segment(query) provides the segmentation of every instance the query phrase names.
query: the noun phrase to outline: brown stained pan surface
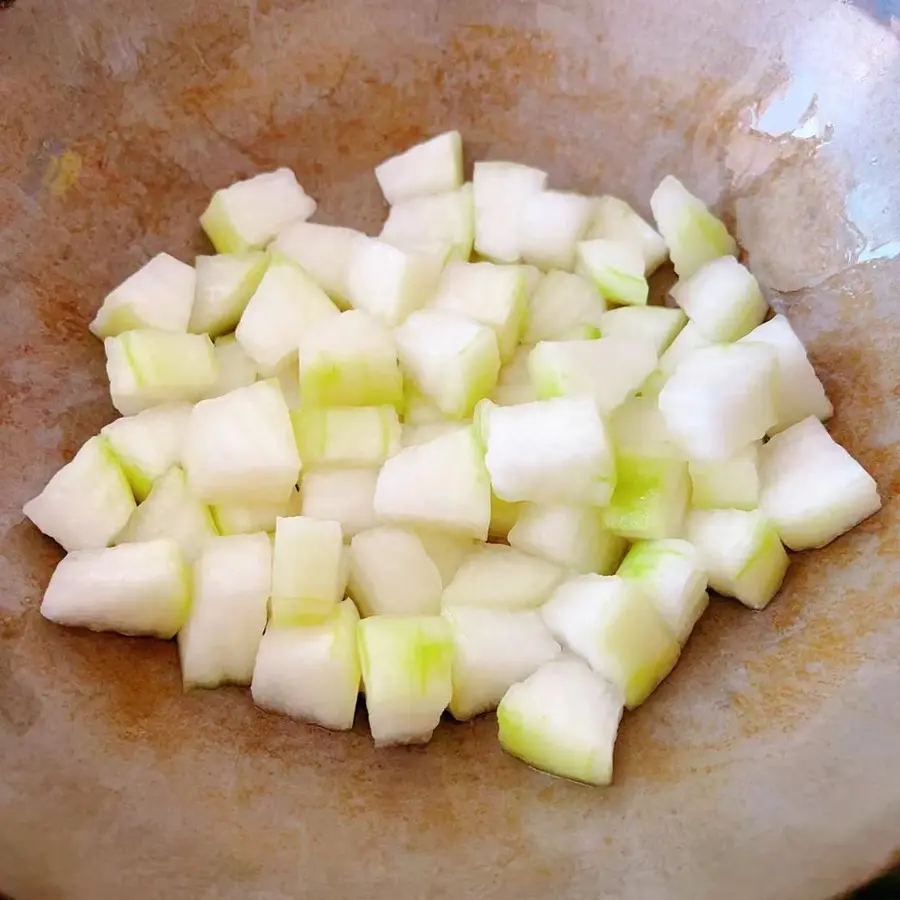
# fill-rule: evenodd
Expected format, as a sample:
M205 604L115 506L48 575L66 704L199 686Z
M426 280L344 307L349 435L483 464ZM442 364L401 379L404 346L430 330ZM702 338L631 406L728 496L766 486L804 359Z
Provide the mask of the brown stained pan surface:
M610 2L288 2L284 0L134 3L21 0L0 13L0 275L3 321L0 371L0 890L19 900L260 900L421 897L820 900L866 878L900 849L900 551L898 405L900 174L898 37L886 3L858 7L825 0L617 4ZM621 195L643 207L662 174L675 172L716 205L737 230L752 267L806 340L837 409L832 431L879 479L884 511L822 552L797 555L781 596L761 615L718 601L701 623L674 675L620 730L614 787L595 791L539 775L500 753L493 719L441 727L427 748L375 752L361 721L350 735L333 735L257 711L242 690L182 693L174 645L59 629L39 618L37 604L60 551L22 520L21 504L113 414L104 388L102 351L85 327L108 289L163 248L186 259L205 248L195 221L213 189L260 170L288 164L321 204L319 219L375 229L384 213L370 169L382 158L427 135L460 127L470 158L516 158L548 169L556 186Z

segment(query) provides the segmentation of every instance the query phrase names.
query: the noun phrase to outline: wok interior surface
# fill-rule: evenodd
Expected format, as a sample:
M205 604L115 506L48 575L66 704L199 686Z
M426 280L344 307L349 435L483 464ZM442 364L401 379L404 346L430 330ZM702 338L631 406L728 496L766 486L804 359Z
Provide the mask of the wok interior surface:
M20 2L0 12L0 265L5 323L0 361L3 477L0 498L0 889L19 900L369 898L750 898L825 898L875 873L900 845L900 674L898 472L900 166L898 162L900 43L888 4L855 5L824 0L618 4L610 2L425 2L243 0L227 3ZM674 674L620 730L614 787L594 790L538 775L500 752L494 718L441 726L427 748L375 751L362 722L348 735L334 735L255 710L245 690L182 693L174 644L59 629L39 618L38 602L60 551L21 517L21 504L113 414L106 392L102 351L86 326L107 291L159 250L187 259L207 250L196 221L213 190L252 173L287 164L321 205L316 220L376 230L385 212L371 170L388 155L448 127L462 130L469 159L510 158L548 169L553 186L621 195L646 213L649 194L664 174L674 172L726 216L776 308L786 313L805 342L837 410L829 429L877 478L886 504L881 513L821 552L796 555L781 596L762 614L719 600L703 619Z

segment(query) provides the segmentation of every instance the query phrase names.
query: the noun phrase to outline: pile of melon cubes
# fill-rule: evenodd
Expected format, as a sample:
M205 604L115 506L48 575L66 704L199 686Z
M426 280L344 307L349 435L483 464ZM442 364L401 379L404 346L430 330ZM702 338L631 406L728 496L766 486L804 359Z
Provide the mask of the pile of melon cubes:
M510 162L475 162L472 183L463 183L461 135L450 131L393 157L374 170L390 209L379 237L309 221L317 206L285 168L218 190L200 221L218 253L189 265L161 253L108 295L90 328L104 343L112 402L122 416L90 439L23 511L67 551L47 587L40 611L55 623L177 640L186 688L247 684L258 706L331 729L350 729L361 690L377 745L427 742L445 710L460 721L497 708L502 747L538 769L596 785L611 781L614 742L623 710L638 707L673 668L712 591L763 609L780 588L792 551L823 546L881 508L876 483L821 425L833 409L787 318L774 315L723 224L674 177L665 177L650 199L656 229L621 199L550 190L546 172ZM679 278L668 306L648 305L648 277L669 258Z

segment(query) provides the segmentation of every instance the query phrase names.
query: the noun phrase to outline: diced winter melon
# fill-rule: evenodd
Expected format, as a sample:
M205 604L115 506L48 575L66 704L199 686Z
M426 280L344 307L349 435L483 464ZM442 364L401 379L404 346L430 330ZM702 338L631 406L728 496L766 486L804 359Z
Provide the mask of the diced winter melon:
M595 199L593 220L586 236L586 240L601 239L632 243L640 248L644 262L644 274L649 277L668 257L668 249L661 235L626 202L613 196L606 195Z
M291 417L301 459L305 467L358 467L379 466L400 449L401 426L394 406L375 407L320 408L308 407L291 412Z
M604 520L607 530L631 540L645 540L678 537L681 532L690 497L691 485L687 462L672 456L654 456L641 453L628 453L619 452L616 456L617 483L608 507L604 511Z
M593 199L578 194L558 191L545 190L539 193L530 194L519 211L517 238L522 259L527 263L543 269L560 269L570 271L575 267L576 244L581 241L591 222L593 211Z
M606 415L610 413L636 391L657 366L657 355L653 345L650 341L615 337L605 337L594 340L566 341L543 341L536 345L529 358L529 367L532 379L538 394L543 400L557 397L590 397L601 414Z
M375 175L387 203L395 204L423 195L439 194L459 188L463 182L462 159L462 140L458 130L443 133L388 159L375 168Z
M707 570L710 588L727 597L733 597L752 609L763 609L775 595L780 587L789 564L789 560L773 523L759 511L719 510L693 510L687 516L685 530L686 539L697 548L703 566Z
M298 410L302 404L302 395L300 385L300 375L296 358L277 371L274 376L277 380L286 404L291 411Z
M793 330L788 320L782 315L777 315L753 330L744 338L744 342L762 343L772 347L777 356L779 372L777 404L779 420L769 433L781 431L801 421L811 415L825 421L833 414L833 408L809 360L804 346Z
M698 509L729 509L752 510L758 507L760 486L758 463L761 441L756 441L727 460L691 461L689 465L692 486L691 505Z
M600 506L609 502L615 483L615 468L613 452L606 429L593 401L587 398L561 398L509 407L494 407L486 416L487 427L482 429L487 448L485 461L494 493L507 502L524 500L540 503L583 503Z
M349 730L353 725L360 682L360 669L357 642L358 613L352 601L344 600L323 622L296 627L269 624L260 644L253 673L251 692L254 703L262 708L334 730Z
M450 584L444 588L441 604L445 607L469 606L510 611L536 609L546 601L564 576L563 569L558 565L502 544L484 544L475 547L463 561Z
M188 618L178 635L178 644L184 688L211 688L228 683L246 685L251 683L255 661L267 618L267 607L272 581L272 552L269 536L260 534L212 538L207 542L193 569L193 600Z
M468 427L469 423L465 421L449 421L445 420L423 425L403 425L402 430L400 444L404 448L428 443L436 439Z
M484 258L500 263L517 263L521 257L518 230L523 208L530 197L543 191L548 179L547 173L537 169L514 163L498 161L479 161L474 164L473 183L475 218L475 250Z
M501 367L498 377L498 386L516 386L529 385L531 381L528 362L532 347L520 346L516 350L511 358Z
M540 399L533 385L529 383L527 384L513 385L497 385L489 397L499 406L514 406L534 402Z
M642 306L648 304L649 286L644 274L644 259L640 247L629 242L600 239L579 242L577 246L575 271L593 282L606 299L618 304Z
M560 341L598 338L601 333L601 323L607 308L605 299L591 281L578 275L553 269L545 275L533 293L528 310L528 324L523 337L523 344L535 344L541 341Z
M264 504L287 502L297 482L301 466L288 410L276 380L266 380L231 392L221 397L202 401L193 408L188 424L184 453L184 465L191 491L200 499L208 503Z
M777 420L776 398L778 377L776 357L772 349L761 344L716 345L694 352L680 364L660 392L658 403L668 429L691 460L721 460L730 458L754 441L761 439Z
M350 469L317 470L305 473L300 486L302 515L316 519L340 521L345 541L360 532L376 527L379 523L374 506L374 501L379 472L378 468L348 468Z
M260 283L271 261L268 254L260 251L251 251L244 253L196 257L196 287L188 330L194 333L207 333L212 337L222 335L235 329L247 305Z
M680 278L688 278L704 264L721 256L737 256L737 245L721 221L713 215L702 201L690 193L678 179L670 175L664 178L651 197L650 206L658 228L668 247L675 270Z
M813 415L777 434L762 447L760 458L761 491L759 509L772 520L783 542L792 549L799 550L824 546L879 510L882 506L876 482L847 451L833 440L824 427Z
M658 369L666 378L672 375L681 363L696 351L713 346L713 342L707 340L696 326L689 321L681 330L666 350L661 354L658 365Z
M273 550L272 587L269 614L270 621L278 625L301 625L324 619L334 613L343 598L346 581L343 565L343 532L339 522L319 520L303 516L291 516L277 518Z
M403 369L418 391L431 399L446 416L453 418L470 418L477 402L489 394L496 384L500 366L496 336L490 328L458 315L436 310L424 310L413 314L395 332L398 355Z
M453 693L449 708L455 719L463 721L495 708L512 685L525 679L545 663L559 655L560 647L535 611L508 611L467 607L451 607L442 612L452 627L454 650L452 671Z
M455 191L413 198L392 206L380 234L380 240L402 249L411 250L432 244L449 244L452 256L459 259L468 259L471 253L474 239L474 214L472 186L467 184Z
M686 642L696 623L708 606L707 575L698 551L689 542L679 539L640 541L632 546L617 572L620 577L632 583L652 600L682 645Z
M59 563L46 590L41 606L41 614L49 620L64 625L87 628L97 631L114 631L130 635L146 635L169 639L182 627L190 604L190 578L177 543L173 540L162 539L143 543L127 544L111 548L78 550L70 553Z
M481 540L486 539L491 515L490 500L490 485L481 450L470 427L438 438L426 444L409 447L386 461L379 475L374 501L375 512L382 523L403 526L430 527Z
M448 585L453 578L465 559L475 546L473 539L452 534L429 528L420 528L416 532L426 552L438 569L443 586Z
M674 633L652 600L641 592L632 582L617 576L582 575L563 583L541 610L542 618L556 638L570 651L584 658L593 669L621 689L628 709L640 706L677 663L681 648Z
M350 542L350 568L348 592L364 617L376 615L435 615L439 613L443 586L439 570L426 551L420 538L413 532L397 528L382 526L356 535Z
M270 250L291 259L305 270L342 310L350 306L349 271L358 243L366 237L363 233L352 229L302 221L291 224L282 231L270 246Z
M233 333L216 338L214 348L218 371L217 381L205 393L203 399L218 397L238 388L248 386L256 381L259 374L256 365L237 341ZM295 365L292 369L297 370Z
M213 505L211 511L219 533L223 535L250 534L261 532L274 533L278 517L295 516L300 514L300 491L295 487L287 501L275 503L245 504L228 503Z
M536 266L525 264L520 264L518 268L523 278L525 294L527 303L530 303L537 289L544 277L544 273Z
M602 317L600 327L603 338L616 337L646 341L652 344L658 355L662 354L670 345L687 323L687 318L683 310L656 306L627 306L608 311Z
M445 423L449 420L441 409L428 397L421 393L411 381L407 380L404 385L404 399L403 420L405 425L429 425Z
M705 264L689 277L682 279L672 287L670 294L706 339L716 342L731 342L743 337L763 322L769 308L756 279L747 268L731 256L724 256Z
M509 533L516 523L525 504L521 502L513 502L502 500L492 492L491 497L491 519L489 527L489 540L496 541L507 541Z
M291 222L308 219L316 210L317 203L305 193L292 171L285 167L232 184L227 188L217 191L200 219L200 224L219 253L241 253L255 249L261 249Z
M536 768L564 778L595 785L606 785L612 782L614 745L623 710L623 698L620 690L599 676L580 660L566 656L547 662L527 679L511 687L500 703L498 710L499 740L505 751Z
M149 493L153 482L173 466L181 464L188 423L192 407L187 403L158 406L128 417L118 419L101 429L101 433L118 459L138 501L143 500Z
M522 334L526 309L525 284L520 268L513 266L502 266L487 262L451 262L443 271L435 294L429 305L434 309L466 317L488 327L496 334L501 361L510 361Z
M330 317L338 318L340 312L326 294L300 266L285 257L276 257L272 261L246 307L235 332L238 342L256 364L259 371L267 377L273 375L283 366L291 364L296 358L298 347L304 337L315 324Z
M187 563L191 563L197 558L208 539L217 536L218 532L208 507L190 494L183 470L179 467L174 467L154 482L149 494L132 515L125 527L116 538L116 544L152 541L158 538L171 538L177 542Z
M368 313L390 328L400 324L413 312L422 308L432 297L449 254L449 244L444 244L418 249L400 249L382 240L366 237L357 243L347 276L352 306Z
M667 457L684 458L666 426L665 420L659 410L656 396L651 394L632 397L616 408L609 418L609 433L613 444L619 453L628 456L644 456L654 458L663 458Z
M510 545L519 550L548 560L572 572L610 574L615 572L627 548L627 541L605 529L602 510L590 506L524 504L508 536Z
M213 344L207 335L165 332L145 329L129 331L105 339L106 367L113 406L123 415L132 415L162 403L181 401L194 401L204 396L216 383L218 372Z
M396 348L391 332L365 312L350 309L339 316L321 321L305 335L300 344L300 387L305 403L316 406L370 406L393 405L402 411L403 399L403 378L398 364Z
M413 743L427 743L452 697L451 671L453 655L452 633L448 621L438 616L375 616L362 620L358 627L359 652L371 733L377 746Z
M24 505L23 512L42 532L52 538L67 551L93 549L107 546L125 525L135 508L134 496L117 458L106 437L99 435L91 438L81 447L72 460L55 473L40 494Z
M108 294L90 326L92 333L103 339L136 329L155 329L172 332L186 332L191 314L197 277L194 268L165 253L160 253Z

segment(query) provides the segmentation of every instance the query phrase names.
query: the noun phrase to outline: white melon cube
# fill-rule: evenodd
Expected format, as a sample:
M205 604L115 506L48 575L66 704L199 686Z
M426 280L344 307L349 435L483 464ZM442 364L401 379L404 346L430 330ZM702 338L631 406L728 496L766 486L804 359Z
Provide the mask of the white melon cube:
M221 396L235 389L248 386L256 381L259 374L256 364L243 349L233 334L219 336L214 342L214 348L218 371L217 381L205 392L203 400ZM296 379L296 365L291 367Z
M81 447L72 460L55 473L41 493L24 505L23 512L38 528L68 551L106 547L125 525L135 508L135 500L127 479L107 439L99 435L90 439Z
M471 538L452 534L429 528L420 528L416 532L426 552L437 568L441 577L442 584L445 588L453 578L465 559L474 548L476 542Z
M548 179L547 173L537 169L514 163L498 161L479 161L474 164L473 181L475 216L475 250L484 258L500 263L517 263L521 257L518 231L523 209L530 197L543 191Z
M602 317L600 327L603 338L613 337L645 341L652 344L657 354L661 355L672 343L687 323L687 318L683 310L656 306L626 306L608 311Z
M423 195L439 194L459 188L463 182L462 159L462 140L458 130L443 133L390 158L375 168L375 176L388 203L395 204Z
M560 341L598 338L601 333L601 323L607 308L605 299L591 281L578 275L553 269L543 277L532 295L527 316L528 322L523 338L524 344L535 344L541 341Z
M274 533L278 517L299 516L301 507L301 496L298 488L295 488L287 501L281 501L277 503L224 503L211 506L211 511L219 533L223 535L250 534L261 532Z
M402 410L403 400L403 378L398 364L396 347L391 332L365 312L352 310L321 321L305 335L300 344L300 387L305 403L316 406L370 406L393 405Z
M186 332L191 314L197 277L194 268L165 253L160 253L108 294L90 326L92 333L102 339L118 335L125 331L137 329L155 329L172 332Z
M411 250L437 244L450 245L452 257L467 260L471 254L474 238L474 215L472 186L467 184L455 191L413 198L392 206L379 236L381 241L405 250Z
M297 482L300 469L300 460L288 410L276 380L266 380L234 391L221 397L202 401L194 406L189 420L184 452L184 465L191 491L200 499L208 503L268 504L287 501Z
M408 447L386 461L379 475L374 500L375 513L383 523L403 526L430 527L481 540L486 539L491 515L490 498L490 485L481 449L471 429L465 428L438 438L426 444Z
M153 483L149 494L132 515L125 527L116 538L116 544L143 542L164 538L174 539L178 544L186 562L191 563L198 557L207 541L218 534L209 508L190 493L183 470L179 467L174 467Z
M208 540L193 569L193 600L188 618L177 636L184 688L213 688L225 684L250 685L255 661L265 626L272 579L272 551L269 536L260 534L219 537Z
M809 360L804 346L793 330L788 320L782 315L777 315L753 330L744 338L744 342L762 343L771 347L777 355L779 370L778 394L777 398L778 420L770 433L783 430L811 415L823 420L829 419L833 412L833 407Z
M162 403L182 401L194 401L204 396L216 383L218 372L213 344L207 335L200 335L149 330L133 330L105 339L106 367L113 406L123 415L132 415Z
M191 601L190 576L175 540L161 539L143 543L127 544L111 548L79 550L69 553L58 565L45 592L40 611L45 618L62 625L88 628L95 631L113 631L128 635L144 635L170 639L183 626Z
M490 328L456 314L430 309L414 313L394 332L401 366L418 391L432 400L446 416L453 418L468 418L479 400L487 396L495 387L500 366L496 335Z
M693 545L681 539L640 541L632 546L618 570L618 576L632 583L652 600L682 646L686 642L696 623L708 606L707 575L699 553Z
M481 431L486 448L485 462L494 492L499 498L508 501L529 501L539 503L585 503L598 506L608 503L615 485L615 467L613 451L606 429L594 402L587 398L561 398L509 407L496 407L487 411Z
M644 273L644 258L639 246L628 242L600 239L579 242L576 248L575 272L592 281L606 299L618 304L643 306L647 304L649 295L649 286Z
M377 746L417 743L427 743L452 697L451 673L453 654L452 634L448 621L438 616L375 616L362 620L358 627L359 652L371 733Z
M677 663L681 648L676 636L652 600L646 596L630 581L617 576L582 575L563 582L540 612L546 625L565 648L582 657L596 672L615 684L622 692L628 709L640 706Z
M489 541L507 542L510 530L514 527L526 504L522 502L514 502L502 500L491 491L491 519L489 527Z
M400 443L403 448L429 443L438 438L469 427L466 421L445 421L422 425L403 425Z
M596 198L594 204L594 216L590 227L586 235L586 240L601 239L631 243L640 248L644 262L644 274L649 277L668 257L668 249L661 235L626 202L613 196L606 195Z
M348 468L350 469L318 470L305 473L300 486L302 515L316 519L338 521L341 525L345 541L362 531L376 527L379 523L374 504L379 472L378 468Z
M561 566L502 544L483 544L475 547L463 561L452 580L444 589L441 603L445 607L468 606L510 611L536 609L546 602L565 574Z
M292 224L282 231L270 246L271 251L289 258L302 267L342 310L350 306L349 271L357 246L366 236L361 232L348 228L301 221Z
M269 624L260 644L253 673L251 692L254 703L261 708L333 730L348 730L353 726L360 683L360 669L357 642L358 613L351 600L344 600L325 621L300 627L287 627Z
M661 354L658 365L658 369L666 378L672 374L682 362L696 351L713 346L713 342L706 339L695 325L689 321L681 330L667 349Z
M543 341L536 345L529 358L531 377L539 396L543 399L558 397L591 397L601 415L609 414L639 388L656 367L657 357L653 344L648 341L616 337L605 337L594 340L562 341Z
M833 440L824 427L813 415L776 435L762 447L760 455L761 490L759 508L774 524L782 541L791 549L799 550L824 546L879 510L882 506L876 482L847 451Z
M623 538L608 531L604 525L603 511L594 507L570 505L524 504L508 536L509 544L516 549L548 560L572 572L583 574L590 573L613 574L626 552L627 544Z
M537 769L565 778L594 785L606 785L612 782L614 745L623 710L623 698L620 690L599 676L580 660L566 656L546 663L523 682L512 685L498 707L499 740L504 750Z
M255 249L261 249L291 222L308 219L316 210L317 203L305 193L292 171L285 167L235 183L215 193L209 205L200 218L200 224L219 253L241 253Z
M789 558L783 547L774 524L760 511L720 510L693 510L686 517L685 538L698 549L702 565L707 571L710 588L723 596L736 598L747 607L758 610L764 608L776 594L781 585L789 564Z
M135 415L118 419L101 429L101 433L118 459L137 499L142 501L149 493L153 482L173 466L181 464L188 422L192 408L190 404L171 404L151 408Z
M731 256L724 256L705 264L690 276L679 281L669 293L707 340L717 342L731 342L743 337L763 322L769 308L756 279L747 268Z
M247 305L260 283L269 265L270 255L260 251L250 251L245 253L199 256L196 260L196 287L188 330L194 333L206 333L214 337L233 331L237 325Z
M400 448L401 426L394 406L333 408L306 407L292 412L291 417L301 459L305 467L362 467L379 466L389 457L396 454Z
M280 625L308 624L326 618L335 612L343 596L346 581L343 570L343 533L339 522L318 520L302 516L277 517L273 549L272 587L269 614L270 621Z
M376 615L435 615L439 613L443 586L440 571L427 553L421 540L415 533L397 528L383 526L355 535L350 543L350 567L348 592L364 617Z
M545 190L539 193L530 194L519 209L517 238L522 260L543 269L560 269L570 271L575 267L576 245L582 239L590 225L593 213L593 199L578 194L558 191Z
M301 267L284 257L276 257L271 263L245 310L235 332L237 340L256 364L259 372L268 377L295 360L300 343L313 326L324 319L340 316L339 310L323 291Z
M665 420L658 407L657 398L654 394L643 394L631 397L613 411L609 419L609 433L613 444L619 453L627 456L655 458L669 457L683 459L683 455L666 426Z
M404 385L404 397L403 420L405 425L428 425L446 423L448 419L441 409L428 397L421 393L411 381L407 380Z
M496 333L501 359L505 362L510 360L521 337L526 310L525 281L518 267L502 266L487 262L474 263L462 262L451 262L444 271L429 307L469 318L490 328Z
M761 439L777 420L776 400L778 379L777 360L773 351L762 344L735 344L715 346L696 351L681 363L662 389L658 402L668 429L690 460L727 460L754 441Z
M463 721L496 708L512 685L525 679L545 663L559 655L561 649L536 611L508 611L459 606L445 609L443 614L450 623L453 635L454 653L452 673L453 693L449 708L455 719Z
M756 441L727 460L691 461L689 465L692 486L691 506L698 509L728 509L751 510L758 507L760 489L759 466L759 454L762 442Z

